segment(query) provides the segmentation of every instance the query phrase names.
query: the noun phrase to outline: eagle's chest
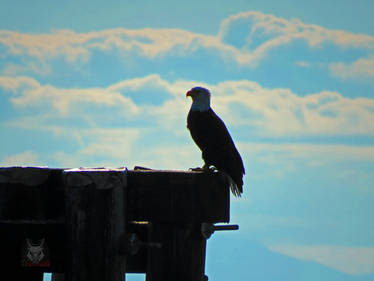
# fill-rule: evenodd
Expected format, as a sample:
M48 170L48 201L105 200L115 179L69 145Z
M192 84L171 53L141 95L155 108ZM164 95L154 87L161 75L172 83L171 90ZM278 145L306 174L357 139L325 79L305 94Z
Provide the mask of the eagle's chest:
M209 140L211 136L211 127L209 123L209 112L190 111L187 118L187 128L188 128L193 139L197 145L201 148L202 148L206 145Z
M190 109L187 119L187 128L190 130L191 134L196 132L197 133L202 133L208 129L208 125L207 112L191 111Z

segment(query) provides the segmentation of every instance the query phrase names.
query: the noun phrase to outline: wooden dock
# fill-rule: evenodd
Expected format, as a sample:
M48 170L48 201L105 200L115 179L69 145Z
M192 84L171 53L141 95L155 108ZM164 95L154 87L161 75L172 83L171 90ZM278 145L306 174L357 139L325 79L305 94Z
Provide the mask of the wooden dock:
M202 229L214 231L214 223L229 223L230 197L226 176L218 172L176 171L112 169L58 169L31 167L0 167L0 206L1 276L1 281L42 280L43 272L62 273L54 276L56 280L77 281L101 281L106 280L121 281L125 280L125 273L146 273L146 281L196 281L207 280L204 270L205 266L206 238L210 236L203 234Z

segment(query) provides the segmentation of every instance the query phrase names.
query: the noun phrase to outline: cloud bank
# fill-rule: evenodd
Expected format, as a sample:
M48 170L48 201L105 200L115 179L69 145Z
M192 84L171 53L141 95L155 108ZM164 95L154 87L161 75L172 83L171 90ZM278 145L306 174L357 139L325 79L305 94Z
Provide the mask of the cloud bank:
M336 92L324 91L307 95L302 97L288 89L271 89L265 88L255 82L246 80L227 81L216 84L198 83L207 86L213 93L212 104L216 111L233 127L239 127L244 130L252 129L253 134L277 137L319 135L374 135L374 100L367 98L347 98ZM92 114L92 110L95 106L105 112L105 108L111 110L113 119L119 118L133 122L152 120L174 125L171 129L178 131L175 125L185 117L180 110L188 112L189 102L185 100L185 91L197 84L197 81L190 81L180 80L173 82L163 79L159 75L153 74L145 77L124 80L103 88L58 88L47 84L43 85L31 77L0 77L0 87L9 93L9 99L13 106L19 109L36 108L42 113L49 115L53 114L55 118L69 118L76 116L88 120L87 116L92 116L91 120L101 117L100 111ZM134 92L138 95L145 93L145 98L156 95L165 101L158 105L151 104L137 103L133 100ZM95 120L100 123L99 119Z
M0 31L0 48L4 51L0 58L15 57L29 57L31 61L23 66L8 62L2 70L3 74L19 72L26 67L40 74L47 74L52 71L45 62L53 59L64 58L66 62L83 64L88 62L96 50L104 53L113 52L120 54L134 55L152 60L168 57L183 57L190 56L204 49L208 54L216 56L229 63L234 63L238 66L256 66L275 49L297 42L304 42L312 49L321 48L329 44L345 49L350 48L362 49L372 54L374 50L374 37L368 35L351 33L341 30L330 30L317 25L307 24L297 19L289 20L260 12L250 11L236 14L224 19L216 35L206 35L179 29L132 29L120 28L80 33L70 30L58 30L43 34L28 34L4 30ZM344 65L339 61L331 64L332 74L340 77L349 76L357 72L372 76L373 68L370 58L368 63L365 58L359 58L352 66Z

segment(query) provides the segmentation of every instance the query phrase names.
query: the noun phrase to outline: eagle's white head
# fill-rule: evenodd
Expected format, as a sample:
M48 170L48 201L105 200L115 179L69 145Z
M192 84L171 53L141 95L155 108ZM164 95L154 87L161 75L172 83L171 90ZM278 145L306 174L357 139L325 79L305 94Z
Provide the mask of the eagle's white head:
M194 87L186 93L186 97L190 96L192 98L193 102L191 106L191 110L194 111L199 111L203 112L204 111L208 111L210 108L210 93L208 89L201 87Z

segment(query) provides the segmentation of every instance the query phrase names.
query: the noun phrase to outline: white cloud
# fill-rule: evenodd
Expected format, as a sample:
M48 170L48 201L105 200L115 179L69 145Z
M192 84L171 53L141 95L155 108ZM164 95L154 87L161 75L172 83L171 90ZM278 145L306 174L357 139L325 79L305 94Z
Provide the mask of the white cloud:
M323 177L324 171L327 170L331 173L328 177L340 183L342 187L346 187L352 190L359 190L366 193L371 193L374 191L370 184L372 180L366 169L362 170L355 168L358 163L365 166L374 164L374 146L361 146L337 144L290 143L268 143L244 141L236 142L237 147L241 154L246 166L247 174L247 182L258 181L262 182L267 181L270 176L273 179L284 180L300 176L300 169L303 169L303 175L319 170L319 175L316 179ZM251 172L253 166L257 172ZM353 186L349 187L351 183Z
M98 50L105 52L117 50L121 53L134 54L151 59L166 56L186 56L200 50L208 50L213 54L217 54L225 60L241 65L256 66L271 50L280 46L289 44L297 40L303 40L311 47L321 46L323 43L330 42L340 47L374 49L374 37L362 34L355 34L339 30L330 30L316 25L306 24L297 19L290 20L259 12L250 11L233 15L223 20L217 35L206 35L179 29L140 29L136 30L120 28L84 33L78 33L71 30L58 30L44 34L28 34L11 31L0 31L0 44L6 48L3 56L10 55L20 56L25 55L35 58L31 66L37 71L46 71L45 67L40 67L35 64L43 63L47 60L62 57L69 63L77 62L82 63L89 61L93 51ZM234 44L230 41L232 37L239 39L240 44ZM3 71L16 71L13 65L13 70L8 68Z
M200 165L202 161L198 150L192 143L174 144L158 142L151 146L140 143L146 139L156 139L160 133L148 128L144 129L114 128L102 128L98 129L72 130L66 129L61 132L61 136L67 139L72 138L78 143L75 147L74 153L67 153L62 150L57 152L51 156L51 160L59 166L68 167L75 167L79 166L92 167L96 167L100 166L107 167L120 167L125 166L129 168L136 166L143 166L156 169L178 169L187 170L188 168Z
M332 43L339 47L350 48L362 48L374 50L374 37L363 34L355 34L339 30L330 30L317 25L307 24L298 19L289 20L272 15L254 11L243 12L230 16L222 21L219 34L221 41L230 44L230 40L239 41L240 45L237 46L238 42L234 43L239 49L241 54L248 54L240 59L243 64L256 64L263 58L273 49L283 45L287 45L297 40L303 40L312 48L321 46L325 43Z
M269 249L276 252L302 260L312 261L335 269L348 274L368 274L374 272L374 248L368 247L355 247L333 246L326 245L320 246L298 245L270 245Z
M85 33L77 33L71 30L60 30L47 34L27 34L10 31L0 31L0 45L6 46L7 54L18 55L24 54L42 60L54 58L62 56L69 62L79 61L83 63L90 59L91 51L95 50L108 51L114 49L124 52L134 52L141 56L151 58L168 54L171 55L183 56L200 48L226 49L231 47L224 46L215 36L204 35L177 29L150 29L132 30L121 28Z
M62 30L48 34L28 34L11 31L2 30L0 33L0 43L7 48L5 54L20 55L24 54L42 60L60 55L64 55L68 61L74 61L80 58L83 62L89 58L89 54L86 49L81 44L93 37L88 34L82 34L77 37L75 32L67 30Z
M308 168L325 167L333 165L333 163L343 163L374 162L374 146L356 146L337 144L288 143L274 144L255 142L240 142L238 145L239 151L249 159L253 159L257 163L265 164L271 167L277 167L274 170L274 176L283 177L284 175L297 170L297 165L302 165ZM339 175L335 175L336 178L340 177L350 179L357 175L357 171L353 170L345 171L341 169ZM265 170L264 177L268 176L269 171ZM252 176L257 177L258 174Z
M15 77L5 76L0 76L0 87L1 87L5 90L9 91L13 93L17 93L24 88L33 88L40 87L40 85L35 79L28 77L21 76L14 78Z
M98 155L107 157L112 158L119 158L126 159L132 150L134 142L138 139L140 134L139 129L109 128L101 128L97 129L91 129L83 130L81 134L83 141L83 146L79 153L81 154L94 155Z
M289 20L272 15L254 11L243 12L230 16L222 21L220 31L220 36L223 41L230 32L236 32L232 27L245 26L248 30L245 47L250 47L254 37L259 37L263 36L267 39L257 51L261 53L266 49L289 43L290 41L300 39L304 40L312 47L318 46L326 42L332 42L337 45L343 47L347 47L374 48L374 37L363 34L355 34L339 30L330 30L314 24L306 24L298 19L293 19Z
M12 63L6 63L1 71L1 74L5 76L16 76L20 74L20 73L24 73L30 71L39 75L46 76L52 73L52 69L50 65L46 62L43 62L39 61L37 62L29 62L25 65L18 64Z
M161 169L186 170L190 168L201 167L203 162L201 158L200 152L196 146L191 142L186 143L177 145L163 145L152 148L148 150L142 151L140 157L135 155L134 156L138 164L140 163L145 166L157 169Z
M367 58L361 58L349 64L341 62L333 63L332 62L329 66L330 70L333 76L345 79L346 78L374 78L374 55L372 55Z
M147 122L148 126L156 124L177 134L185 130L185 120L190 101L185 99L185 92L200 82L179 80L172 83L156 75L150 75L145 77L125 80L104 88L75 88L65 89L41 84L35 80L25 77L0 77L0 86L12 93L10 100L20 111L29 108L37 108L40 114L30 116L29 122L25 119L18 123L19 126L24 126L25 122L33 128L31 121L39 125L43 124L47 127L54 127L51 120L61 118L76 118L92 126L97 126L105 121L112 122L119 120L127 121L125 126L129 126L130 122ZM203 84L213 91L212 105L215 110L226 122L231 127L237 127L244 131L250 131L253 135L279 137L323 135L374 135L374 100L367 98L357 98L353 99L344 97L338 93L325 91L300 97L288 89L269 89L248 80L228 81L216 84ZM136 92L145 92L148 96L163 94L164 102L158 105L137 103L127 94L129 90ZM17 122L14 120L7 123L17 126Z
M67 153L62 150L60 150L50 156L50 160L56 163L60 166L67 167L75 167L79 166L92 167L104 166L111 167L120 167L128 165L127 161L130 159L133 161L133 156L136 155L134 147L140 135L140 129L124 128L102 128L77 130L76 128L64 128L59 131L60 136L66 139L75 140L76 144L74 147L74 153Z
M13 92L14 96L10 99L13 105L20 107L41 107L41 110L45 110L50 111L51 108L55 110L56 115L64 116L68 117L72 109L82 110L82 106L87 105L95 105L111 107L121 107L128 112L128 116L139 114L139 110L135 104L128 98L122 95L118 92L109 90L104 88L90 88L84 89L75 88L69 89L57 88L47 84L46 85L42 85L32 78L22 77L0 77L0 86L6 90Z
M24 152L12 155L4 156L0 161L0 166L36 166L41 164L41 162L39 159L38 154L32 151L24 151Z
M311 66L312 65L308 62L304 61L296 61L295 64L296 65L303 68L307 68Z
M267 89L254 82L242 80L244 81L228 81L211 86L213 89L213 103L218 112L222 112L226 116L224 120L230 120L229 124L233 126L242 126L242 128L256 128L258 134L276 136L295 136L318 135L350 135L354 134L371 135L374 133L374 115L373 111L374 107L374 100L366 98L358 98L354 99L346 98L336 92L331 92L325 91L300 97L288 89ZM215 92L218 96L214 96Z

